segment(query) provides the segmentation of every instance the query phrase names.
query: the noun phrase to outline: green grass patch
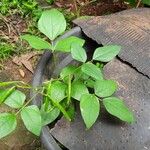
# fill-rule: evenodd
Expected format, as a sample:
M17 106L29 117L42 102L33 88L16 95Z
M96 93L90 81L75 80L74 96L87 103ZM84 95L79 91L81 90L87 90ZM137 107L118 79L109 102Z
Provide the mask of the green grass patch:
M13 54L14 50L13 52L13 46L7 43L2 42L0 45L0 60L1 60L5 59L9 57Z

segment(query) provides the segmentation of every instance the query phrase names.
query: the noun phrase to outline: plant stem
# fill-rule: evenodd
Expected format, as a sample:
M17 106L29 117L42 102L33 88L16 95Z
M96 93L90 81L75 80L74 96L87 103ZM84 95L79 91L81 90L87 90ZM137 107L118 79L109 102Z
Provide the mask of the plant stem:
M38 91L34 96L25 103L21 108L22 109L20 109L14 114L17 115L30 103L33 99L34 98L38 95L36 94L40 94L39 93Z
M21 81L9 81L7 82L0 82L0 87L12 85L11 84L17 85L15 84L22 83Z
M100 97L95 94L94 95L102 102L103 101Z
M53 57L54 67L56 67L57 63L57 58L55 53L53 53Z
M56 106L63 114L67 120L71 121L71 119L65 109L57 102L53 100L46 94L40 93L43 94L45 96L46 96L50 99L54 106Z
M54 106L48 110L47 109L47 113L51 112L55 107Z
M54 46L54 41L51 41L52 49L52 53L53 53L55 49Z
M62 112L67 120L71 121L71 118L70 117L64 108L58 103L54 101L53 100L54 105Z
M54 52L55 50L54 45L54 41L51 41L52 48L52 52L53 56L52 54L52 59L54 63L54 67L56 67L57 62L55 61L57 61L56 56Z
M50 102L48 97L45 97L45 109L44 107L45 111L47 111L49 106ZM48 86L46 90L46 94L48 94L50 90L51 86L52 79L51 81L50 79L50 83L49 81Z
M33 88L30 86L26 86L16 85L17 88L29 89Z
M69 106L69 104L71 100L71 75L69 75L68 78L68 92L67 103Z

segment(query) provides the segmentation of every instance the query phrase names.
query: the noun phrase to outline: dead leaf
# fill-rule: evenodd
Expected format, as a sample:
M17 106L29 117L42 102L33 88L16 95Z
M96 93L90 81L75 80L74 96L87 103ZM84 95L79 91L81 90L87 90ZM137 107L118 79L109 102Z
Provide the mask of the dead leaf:
M14 63L19 66L21 66L22 63L21 62L18 56L15 56L12 61Z
M31 62L30 64L30 59L37 55L38 55L42 54L38 52L29 52L31 53L24 54L19 57L19 56L14 57L12 61L14 61L12 62L19 66L23 65L23 66L31 72L33 73L33 68Z
M30 62L31 61L23 60L22 59L22 63L26 69L28 69L32 74L33 72L33 68Z
M21 58L28 60L35 56L41 54L38 52L31 52L23 55L21 55Z

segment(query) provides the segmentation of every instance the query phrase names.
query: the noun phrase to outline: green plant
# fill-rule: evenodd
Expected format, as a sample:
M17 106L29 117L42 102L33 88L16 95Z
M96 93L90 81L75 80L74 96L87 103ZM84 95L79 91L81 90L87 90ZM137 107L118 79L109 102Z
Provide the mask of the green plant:
M150 5L150 0L125 0L125 1L130 3L131 6L136 7L134 6L138 7L140 4L140 3L148 5Z
M148 5L150 5L150 0L142 0L142 3Z
M0 60L6 58L13 55L14 53L18 55L18 54L31 51L31 47L30 49L23 43L17 38L21 33L21 32L25 30L29 32L27 33L35 33L37 36L39 33L36 26L37 22L37 21L40 17L42 13L42 9L38 4L36 0L31 0L25 1L27 0L1 0L0 3L0 21L2 21L3 31L1 31L3 36L1 36L0 41L2 41L2 43L0 45ZM16 26L14 23L14 22L18 24L18 25L17 29ZM16 41L15 43L13 42Z
M0 48L0 60L8 58L13 52L13 46L12 46L9 44L2 42L1 41Z
M48 2L50 4L54 3L55 0L46 0L46 2Z
M87 130L94 124L98 117L100 113L100 108L102 104L109 113L123 121L130 123L134 122L134 118L132 113L124 103L121 99L112 96L117 89L117 83L112 80L106 80L103 75L101 65L95 65L94 61L103 62L108 62L114 58L120 51L121 47L116 45L110 45L102 47L97 48L94 53L92 60L88 61L87 59L87 55L83 47L84 40L73 36L59 41L55 45L53 41L66 30L66 22L63 15L55 9L50 9L52 10L44 11L38 23L39 30L49 38L51 42L46 41L38 37L31 35L23 35L21 38L27 41L33 48L41 50L42 49L46 49L51 50L54 56L56 50L57 51L71 53L73 59L79 62L79 65L76 66L72 65L67 66L63 68L58 78L52 78L48 81L44 82L42 86L33 88L29 85L22 82L17 81L7 82L1 82L0 86L3 87L11 86L11 88L0 90L0 104L4 103L18 111L14 113L0 113L0 138L4 137L13 131L14 131L17 125L16 116L20 115L27 129L31 132L36 135L40 135L41 130L42 126L46 125L56 120L59 116L63 114L65 118L69 120L69 121L73 120L75 113L74 102L79 103L80 108L82 117L85 123ZM34 97L33 97L25 103L26 98L25 94L20 91L19 88L23 88L35 90L37 94L43 94L43 102L40 109L37 106L33 105L28 106Z
M32 12L33 14L35 10L38 10L38 5L36 1L37 0L31 0L25 1L27 0L20 0L22 1L18 0L2 0L0 4L0 6L1 14L6 15L8 12L9 14L11 10L13 10L17 9L17 12L23 15L26 15Z

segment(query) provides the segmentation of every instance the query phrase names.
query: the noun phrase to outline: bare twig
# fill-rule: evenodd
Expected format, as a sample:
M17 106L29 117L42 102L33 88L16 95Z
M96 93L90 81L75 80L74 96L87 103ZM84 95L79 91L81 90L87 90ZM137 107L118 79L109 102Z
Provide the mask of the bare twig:
M78 10L77 1L75 0L73 0L74 5L77 16L78 18Z
M137 9L140 5L142 0L138 0L138 2L136 7Z
M2 20L4 22L8 29L8 34L10 35L11 32L9 24L6 22L8 22L6 18L2 16L0 16L1 17L0 20Z

